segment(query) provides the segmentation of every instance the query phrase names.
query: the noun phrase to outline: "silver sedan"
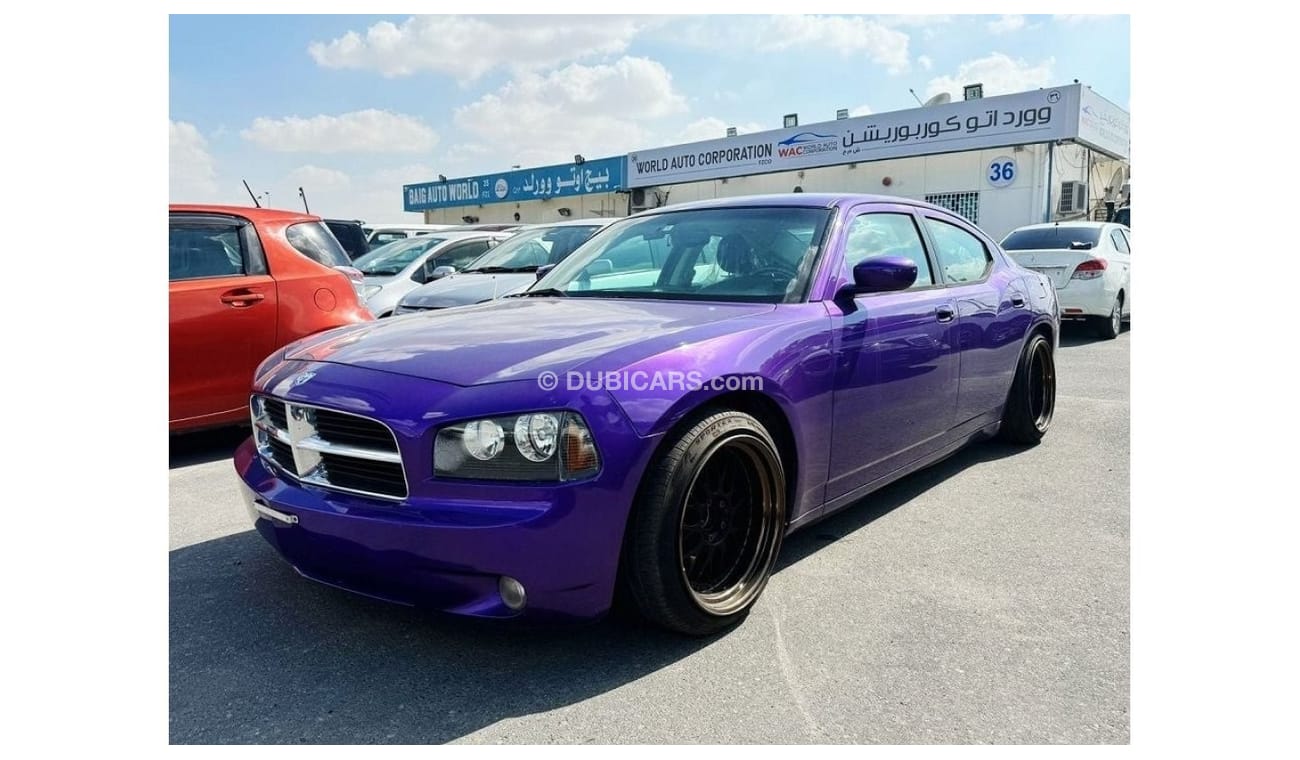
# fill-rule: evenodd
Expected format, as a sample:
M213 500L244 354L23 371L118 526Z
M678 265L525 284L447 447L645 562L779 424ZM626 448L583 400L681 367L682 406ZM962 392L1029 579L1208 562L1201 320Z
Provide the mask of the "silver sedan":
M466 232L441 231L386 244L357 259L353 264L364 276L362 296L371 312L378 318L390 316L402 297L412 290L445 274L462 269L486 252L498 242L508 237L509 233L474 231Z

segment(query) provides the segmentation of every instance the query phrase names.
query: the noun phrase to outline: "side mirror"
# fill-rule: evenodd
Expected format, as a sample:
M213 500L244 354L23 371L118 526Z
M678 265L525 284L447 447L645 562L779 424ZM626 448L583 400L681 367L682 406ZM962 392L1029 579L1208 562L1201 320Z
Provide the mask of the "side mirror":
M857 264L853 269L854 284L853 293L870 293L898 291L907 289L915 283L917 275L917 266L911 259L897 256L882 256L868 259Z
M590 276L597 276L613 273L613 263L608 259L597 259L586 266L585 273Z
M429 276L429 281L432 281L440 279L456 272L455 266L443 265L433 269Z
M539 267L536 271L536 279L540 280L548 273L555 268L556 264L548 264Z

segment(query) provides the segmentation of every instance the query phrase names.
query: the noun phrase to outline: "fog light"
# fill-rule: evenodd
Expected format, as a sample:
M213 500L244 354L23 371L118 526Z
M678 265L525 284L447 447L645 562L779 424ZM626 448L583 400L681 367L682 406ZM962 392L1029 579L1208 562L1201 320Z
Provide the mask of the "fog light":
M504 604L509 608L516 611L523 609L526 603L526 595L525 590L520 582L508 576L501 576L499 583L499 593Z

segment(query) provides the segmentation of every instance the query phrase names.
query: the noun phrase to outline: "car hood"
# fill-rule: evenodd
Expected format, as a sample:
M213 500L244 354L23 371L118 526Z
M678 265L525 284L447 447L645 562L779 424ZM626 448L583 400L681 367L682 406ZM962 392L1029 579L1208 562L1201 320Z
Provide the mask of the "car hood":
M511 298L453 310L422 312L338 329L288 347L288 359L332 362L407 375L464 386L536 378L544 372L597 371L616 370L653 355L740 329L729 321L774 310L774 305L588 298Z
M437 309L474 304L492 300L521 289L536 281L536 273L503 273L483 274L463 273L449 275L415 289L403 299L402 305L426 309Z

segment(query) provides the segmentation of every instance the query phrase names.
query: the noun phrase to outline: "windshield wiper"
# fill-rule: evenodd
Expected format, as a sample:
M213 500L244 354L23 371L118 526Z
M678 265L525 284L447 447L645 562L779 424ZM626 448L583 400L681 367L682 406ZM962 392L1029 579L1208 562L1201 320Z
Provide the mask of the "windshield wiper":
M544 288L540 289L524 291L507 297L526 297L543 296L568 297L567 293L556 288Z
M506 273L514 271L511 267L498 266L487 266L468 270L466 270L466 273Z

